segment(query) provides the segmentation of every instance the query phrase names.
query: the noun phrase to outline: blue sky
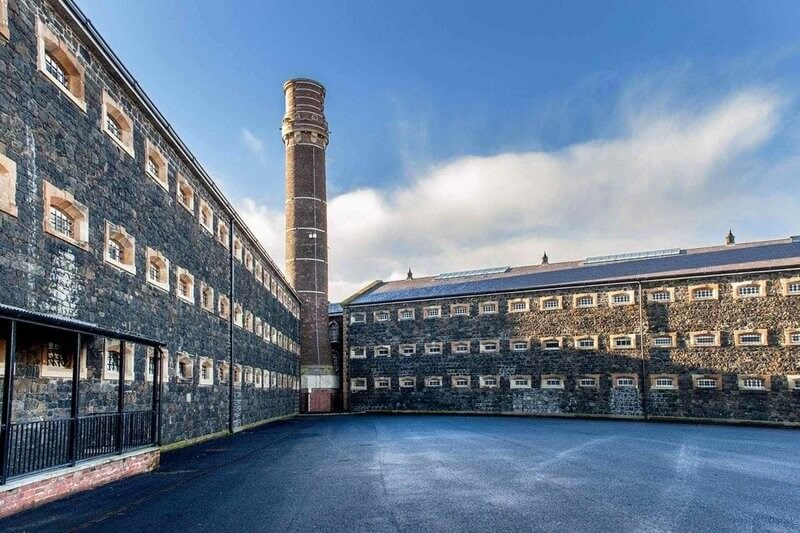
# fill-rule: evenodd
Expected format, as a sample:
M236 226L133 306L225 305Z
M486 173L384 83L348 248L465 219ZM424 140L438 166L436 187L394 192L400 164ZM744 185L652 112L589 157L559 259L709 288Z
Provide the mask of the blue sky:
M369 279L397 277L410 266L419 274L502 264L536 263L544 250L556 261L639 249L719 243L729 227L743 240L800 234L798 163L800 159L796 89L800 76L800 5L796 2L321 2L79 0L79 4L260 236L277 261L282 265L283 149L279 133L283 81L294 76L314 77L328 88L327 113L332 135L327 158L331 205L331 295L338 299Z

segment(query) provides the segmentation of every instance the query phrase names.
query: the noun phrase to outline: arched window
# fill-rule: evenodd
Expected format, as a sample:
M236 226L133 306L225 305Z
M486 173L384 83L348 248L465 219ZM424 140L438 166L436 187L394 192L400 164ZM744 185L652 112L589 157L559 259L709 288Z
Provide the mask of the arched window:
M123 110L121 105L111 98L105 90L102 96L102 121L101 128L126 152L133 157L134 156L133 137L133 122Z
M194 209L194 191L192 187L185 178L179 177L178 180L177 195L178 203L192 213Z
M234 324L243 327L243 312L241 304L234 304Z
M147 248L147 282L163 290L168 291L170 282L169 277L169 261L159 252L151 248Z
M156 181L163 189L169 191L168 178L168 163L162 152L152 143L146 138L145 147L145 170L146 174Z
M219 315L226 320L229 319L230 314L230 310L229 301L227 297L223 295L220 295L219 302Z
M69 78L66 69L61 65L60 61L53 56L51 52L45 50L45 66L47 70L56 81L60 83L63 87L68 89Z
M178 381L188 382L193 380L193 370L194 366L191 357L185 354L178 354L178 362L177 375Z
M71 52L65 42L59 39L53 31L43 21L37 20L38 69L71 100L85 112L86 106L84 91L84 71L82 66Z
M106 221L105 237L106 247L104 260L114 266L133 274L136 272L135 265L135 239L127 233L123 227L111 223Z
M50 216L49 221L50 227L53 231L69 238L73 238L73 231L74 219L63 210L51 204L50 209Z
M329 324L329 334L331 343L339 343L339 327L337 321L331 321Z

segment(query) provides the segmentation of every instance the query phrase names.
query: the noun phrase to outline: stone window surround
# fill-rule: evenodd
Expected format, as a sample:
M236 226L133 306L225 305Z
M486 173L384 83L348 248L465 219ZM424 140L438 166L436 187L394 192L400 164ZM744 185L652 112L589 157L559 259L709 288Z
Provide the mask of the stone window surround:
M786 328L784 334L784 341L785 345L790 346L796 346L800 345L800 342L792 342L792 336L796 335L800 335L800 328L797 327L793 328Z
M546 374L541 376L540 383L540 389L561 390L565 389L566 379L564 375L556 374ZM557 385L553 384L547 384L547 380L557 380L561 383Z
M154 348L151 346L145 346L145 369L144 373L146 382L153 382L153 376L150 372L151 363L150 362L154 355ZM161 378L163 382L168 381L169 377L168 373L169 363L169 351L163 348L162 347L161 366Z
M175 378L178 383L191 383L194 377L194 358L185 352L176 352L176 361ZM182 367L181 363L184 363L183 368L188 369L188 375L181 372Z
M500 340L498 339L488 339L479 341L479 353L499 353L501 349ZM487 349L487 345L489 345L492 344L496 347L493 350Z
M234 302L233 309L233 317L234 325L243 328L244 322L244 314L242 305L238 302Z
M215 308L214 289L210 285L203 281L200 281L199 289L200 299L200 307L208 312L213 313ZM204 294L208 294L208 305L205 304L204 299Z
M354 392L363 391L367 390L367 378L351 378L350 383L350 390Z
M136 275L135 248L135 238L126 232L124 227L112 223L106 220L105 225L105 234L103 256L104 261L109 264L130 274ZM112 258L109 253L109 244L112 239L122 247L123 256L122 261L118 261Z
M692 285L688 289L689 297L690 301L702 301L719 300L719 285L716 283L709 283L705 284ZM697 298L695 295L698 290L709 290L712 292L712 296L708 298Z
M255 388L263 388L263 370L259 368L255 367L254 368L254 384Z
M491 388L495 389L500 387L500 377L497 375L479 375L479 388ZM487 384L487 380L491 379L495 380L495 384Z
M5 154L0 153L0 211L4 212L14 217L18 217L18 208L16 204L16 195L17 167L16 163L10 159ZM6 0L0 0L1 2Z
M252 385L254 378L254 368L248 365L243 365L244 385Z
M540 346L543 351L550 351L561 350L563 347L563 337L557 336L552 337L543 337L539 339ZM551 348L545 347L545 343L549 341L558 341L558 346Z
M233 372L232 376L233 380L234 387L242 387L243 378L242 365L238 363L233 365Z
M102 95L101 118L100 128L110 139L126 153L132 157L135 157L133 131L134 127L132 119L122 110L122 106L110 96L107 90L103 89ZM107 120L110 116L120 127L122 135L121 139L118 138L108 129Z
M550 311L559 310L563 309L563 296L559 295L554 296L550 296L542 297L539 300L539 307L540 311ZM557 306L547 307L547 302L551 302L556 300Z
M609 336L609 350L628 350L637 348L637 334L613 334ZM625 338L630 339L631 343L629 346L617 346L615 341Z
M734 346L738 347L759 346L766 346L769 344L768 339L768 329L742 329L733 331ZM742 343L741 337L748 334L755 334L760 336L761 340L760 344Z
M85 94L85 75L83 66L69 49L66 43L59 39L55 34L42 20L37 18L36 26L37 30L37 67L39 71L76 105L85 113L87 109ZM46 66L46 53L48 53L58 61L60 66L67 72L69 88L62 85L48 70Z
M650 388L656 390L679 390L679 376L676 374L650 374ZM657 384L658 379L672 379L672 385L667 386Z
M350 315L350 324L366 323L366 313L362 312L355 312Z
M703 348L714 347L721 347L721 332L719 331L703 330L705 331L701 331L689 332L688 337L689 335L690 345L692 347L699 347ZM713 335L715 339L715 344L706 344L696 345L696 338L699 336L704 336L707 335Z
M217 226L217 240L225 249L229 249L230 244L229 233L229 229L228 224L221 219L218 219Z
M756 280L752 281L735 282L731 284L733 297L733 300L757 298L764 298L767 294L767 284L766 280ZM744 287L758 287L758 294L747 294L743 295L739 293L739 290Z
M254 269L254 275L259 282L263 279L263 268L261 263L259 260L255 260Z
M800 382L800 374L787 374L786 376L788 388L788 392L792 393L793 392L800 392L800 386L795 385Z
M176 296L181 300L192 305L195 305L195 282L194 275L187 270L177 265L176 270ZM189 288L190 296L183 295L181 291L182 286L182 282L186 282Z
M390 321L391 317L391 313L387 310L379 310L373 312L373 318L375 322L386 322Z
M702 390L722 390L722 376L717 374L692 374L692 385L693 389ZM714 388L706 387L700 387L697 383L701 380L712 380L716 382L716 386Z
M657 333L651 333L651 342L650 344L652 348L663 349L672 349L677 348L677 333L673 332L661 332ZM656 344L656 338L663 338L668 336L671 340L671 346L660 346Z
M104 339L104 345L102 361L101 376L101 380L119 380L119 375L118 371L108 370L108 360L111 351L119 351L121 342L115 339ZM125 346L125 381L133 381L134 377L135 349L135 344L126 341Z
M254 320L254 331L253 329L254 334L261 338L263 338L263 323L261 318L255 315Z
M451 304L450 309L450 315L453 317L462 317L470 315L470 305L461 303L462 304ZM456 313L458 309L463 309L466 311L461 314Z
M0 36L4 37L8 41L10 38L10 33L8 19L8 9L7 0L0 0Z
M467 375L452 375L451 378L451 388L456 389L471 389L471 376ZM466 384L458 384L456 383L461 380L466 380Z
M71 379L73 375L72 368L53 366L47 365L47 353L48 343L44 343L41 348L40 356L39 373L39 377L56 378ZM88 374L87 367L87 347L82 345L79 359L80 369L79 373L81 379L86 379Z
M598 307L598 297L597 293L581 293L573 295L573 307L577 309L595 308ZM584 298L592 298L592 305L579 305L579 301Z
M367 359L367 351L365 347L361 346L350 346L350 353L349 357L352 359Z
M632 373L611 373L612 388L626 388L639 389L639 379L638 374ZM625 385L618 385L618 378L628 378L633 380L633 386Z
M377 390L380 389L391 389L391 378L383 376L373 377L373 388ZM381 382L386 379L386 385L383 385Z
M88 235L89 231L89 211L87 207L76 201L72 194L56 187L46 180L43 180L44 211L43 224L44 232L82 249L89 251ZM73 226L73 238L52 229L50 223L50 206L61 210L72 218Z
M439 355L443 354L443 343L439 342L431 342L429 343L425 343L424 346L425 354L434 355ZM431 351L435 348L438 348L438 351Z
M509 340L509 350L512 352L518 352L516 353L526 352L530 350L530 340L527 338L513 338ZM526 346L523 348L517 348L514 344L523 344Z
M203 229L213 236L214 234L214 211L208 202L202 198L200 198L198 212L198 222ZM208 223L204 223L204 217L208 218ZM252 270L252 263L248 270Z
M217 307L218 309L218 315L222 318L226 320L230 320L230 304L229 299L225 294L220 294Z
M575 350L586 351L595 351L599 349L599 335L581 335L573 337L573 345ZM580 346L580 340L591 340L593 343L591 347Z
M617 290L609 292L607 296L608 300L609 307L616 307L634 305L636 302L635 291L631 289L627 289L625 290ZM628 299L624 302L614 302L615 297L621 296L628 294Z
M528 389L532 388L532 375L513 375L509 377L510 381L510 389ZM519 381L522 381L522 380L526 381L526 384L519 384L515 382Z
M409 388L416 388L416 378L412 376L402 376L398 378L398 384L400 389ZM410 381L410 386L409 384Z
M781 279L782 293L785 296L796 296L800 295L800 292L796 292L792 293L789 292L790 285L796 284L800 283L800 277L794 277L792 278L787 278Z
M516 298L507 300L507 313L522 313L530 311L530 298ZM525 306L520 309L514 309L514 304L522 304Z
M440 305L433 305L431 306L426 306L422 308L423 316L424 319L435 319L442 318L442 309Z
M771 391L771 376L769 375L755 374L744 373L740 374L737 374L737 386L740 391L746 392ZM745 386L745 379L759 379L763 381L763 388L750 388Z
M373 357L391 357L391 345L378 345L373 348ZM384 354L379 352L383 351L387 352Z
M400 355L405 356L410 356L416 354L416 344L400 344L399 347L398 351ZM404 353L404 349L408 348L412 349L410 353Z
M263 377L262 388L266 389L270 389L272 388L271 379L271 373L269 370L265 369L264 371L263 369Z
M456 355L467 355L471 353L471 342L468 340L459 340L457 341L452 341L450 346L451 354ZM458 351L457 348L459 346L466 346L466 351L462 352Z
M153 179L159 185L168 192L169 191L168 172L169 163L161 150L152 142L149 139L145 139L145 157L144 162L146 175ZM148 163L152 158L156 166L156 175L150 171ZM178 176L179 180L184 178Z
M424 378L424 386L427 388L441 388L443 383L441 376L429 376Z
M646 289L645 293L647 297L647 302L656 304L671 303L675 302L675 289L672 287L660 287L656 288ZM667 293L669 297L665 300L660 300L654 299L654 295L660 293Z
M251 272L253 271L254 258L250 250L245 248L244 251L244 264L246 269Z
M198 358L198 369L199 367L198 384L200 386L212 386L214 382L214 362L213 358L202 356ZM203 367L209 367L209 378L203 378Z
M176 178L176 200L179 205L193 215L194 215L195 200L195 192L194 188L185 177L179 174ZM182 199L186 197L186 202Z
M248 310L244 312L244 319L243 328L249 332L253 332L254 324L254 314Z
M399 321L403 321L414 320L415 318L415 309L412 307L405 307L407 308L402 308L397 311L398 322ZM411 316L407 318L404 318L403 315L404 312L410 312Z
M147 283L166 292L169 292L170 286L170 274L169 276L170 265L169 260L160 252L147 246L146 253L146 262L147 266L146 279ZM150 278L149 269L152 262L157 262L160 270L163 270L163 281L156 281Z
M234 253L235 259L239 261L239 262L243 262L243 246L241 241L238 237L234 235L233 243L234 247Z
M498 314L499 310L498 300L491 300L489 301L483 301L478 304L478 315L493 315ZM485 311L484 308L485 306L489 306L493 304L494 309L489 311Z
M580 389L593 389L597 390L600 386L600 382L601 374L583 374L576 377L576 387ZM581 383L581 380L590 380L588 379L594 380L592 385L585 384Z

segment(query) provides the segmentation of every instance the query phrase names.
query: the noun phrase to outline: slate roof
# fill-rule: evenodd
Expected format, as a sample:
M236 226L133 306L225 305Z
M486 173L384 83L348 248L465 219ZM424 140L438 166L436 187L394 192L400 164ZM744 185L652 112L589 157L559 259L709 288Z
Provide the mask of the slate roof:
M661 257L610 262L594 262L576 261L510 268L507 272L476 276L442 279L432 277L386 282L354 298L346 305L353 305L436 298L476 294L565 287L587 284L648 280L708 274L719 274L745 271L800 267L800 237L792 237L784 239L681 250L678 254Z
M331 315L339 315L343 313L343 307L341 303L330 303L328 309L328 314Z

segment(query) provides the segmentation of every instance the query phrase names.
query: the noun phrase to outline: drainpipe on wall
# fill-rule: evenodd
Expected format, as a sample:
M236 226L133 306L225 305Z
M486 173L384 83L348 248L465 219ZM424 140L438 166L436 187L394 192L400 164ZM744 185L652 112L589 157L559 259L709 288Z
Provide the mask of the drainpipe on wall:
M643 302L643 291L641 281L638 282L639 302L639 340L641 364L641 397L642 411L644 419L648 419L647 403L646 374L646 368L644 342L645 342L644 335Z
M229 395L229 433L234 433L234 408L233 404L234 390L234 348L233 341L234 337L233 320L234 292L234 235L235 227L234 220L231 216L229 220L229 257L230 275L229 300L228 304L229 308L228 318L229 326L229 366L228 373Z

